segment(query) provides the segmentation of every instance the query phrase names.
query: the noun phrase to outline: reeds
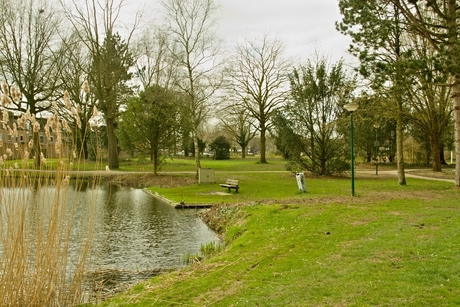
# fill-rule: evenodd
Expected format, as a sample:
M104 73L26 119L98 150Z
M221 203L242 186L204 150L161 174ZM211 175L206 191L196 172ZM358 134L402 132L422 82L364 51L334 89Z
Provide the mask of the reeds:
M72 163L78 163L73 152L73 158L66 157L73 146L64 141L64 134L72 133L66 124L56 115L50 118L44 128L48 138L52 134L56 139L57 167L50 171L43 153L38 153L41 157L40 170L29 168L29 151L35 146L33 141L22 149L13 145L3 150L6 154L0 161L0 306L72 306L83 302L85 295L82 289L83 276L91 246L94 220L91 209L85 225L78 225L78 234L73 220L77 207L77 201L68 194ZM35 131L41 128L33 115L26 113L11 127L4 123L4 129L9 130L13 137L17 137L17 129L23 127L22 123L29 121ZM19 156L19 160L9 162L15 156ZM80 186L77 179L76 186ZM90 202L87 206L93 206ZM4 142L2 146L7 146Z

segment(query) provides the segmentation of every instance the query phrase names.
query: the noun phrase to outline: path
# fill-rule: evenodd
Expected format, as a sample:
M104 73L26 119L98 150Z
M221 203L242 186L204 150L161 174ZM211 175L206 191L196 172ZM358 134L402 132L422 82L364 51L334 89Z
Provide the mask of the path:
M411 169L409 170L405 170L405 177L408 178L414 178L421 179L438 181L449 182L455 184L455 180L453 179L439 178L427 176L423 176L412 174L411 172L423 171L424 170ZM398 176L398 170L382 171L378 171L379 174L383 174L390 175L396 177ZM357 171L357 173L360 173L375 174L375 170L371 170L367 171Z

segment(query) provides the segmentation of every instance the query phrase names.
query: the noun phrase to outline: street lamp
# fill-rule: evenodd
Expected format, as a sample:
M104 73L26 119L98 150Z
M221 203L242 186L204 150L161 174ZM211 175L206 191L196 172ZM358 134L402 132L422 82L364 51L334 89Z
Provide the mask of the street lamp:
M351 168L351 195L353 196L355 195L354 178L354 150L353 129L353 112L357 110L359 106L357 103L351 103L344 105L344 107L349 113L350 111L350 142Z

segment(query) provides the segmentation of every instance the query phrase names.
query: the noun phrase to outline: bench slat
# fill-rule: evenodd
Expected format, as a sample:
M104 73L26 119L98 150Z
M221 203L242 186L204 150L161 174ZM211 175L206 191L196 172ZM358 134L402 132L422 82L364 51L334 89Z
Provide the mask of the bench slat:
M231 188L236 190L236 193L238 193L239 185L239 181L237 180L231 179L227 179L225 184L220 184L221 187L228 188L229 193Z

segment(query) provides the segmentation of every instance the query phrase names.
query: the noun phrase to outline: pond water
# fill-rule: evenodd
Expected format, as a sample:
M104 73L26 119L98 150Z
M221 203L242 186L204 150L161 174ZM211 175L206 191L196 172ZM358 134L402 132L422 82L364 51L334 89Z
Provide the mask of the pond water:
M78 192L74 188L74 193L78 194L78 201L81 206L77 219L87 219L89 214L85 207L88 202L88 198L94 198L95 194L97 200L95 204L96 215L93 243L93 266L108 269L118 269L128 271L142 271L156 269L166 269L184 266L183 255L199 253L201 245L218 241L216 234L205 225L199 216L199 210L178 210L140 189L125 187L109 184L102 184L89 188L84 182ZM94 193L94 189L98 189L97 194Z
M199 252L201 245L217 240L215 233L208 228L202 221L197 210L177 210L140 189L121 187L116 185L102 184L97 186L99 190L97 196L97 209L93 249L97 253L96 262L104 268L117 268L127 270L146 270L160 268L171 268L183 265L183 254L194 254ZM79 193L82 204L86 203L85 199L92 196L93 191L86 192L83 187ZM83 214L81 218L86 218Z
M87 268L91 272L98 274L102 271L108 271L113 272L109 279L114 279L116 283L132 283L149 277L159 270L171 269L184 266L184 255L193 255L200 252L200 246L212 242L219 242L216 234L203 223L199 215L200 210L190 209L176 209L140 189L125 187L103 183L95 185L89 181L71 182L66 199L72 203L72 232L70 239L70 255L75 255L77 260L80 251L81 241L87 238L86 230L91 217L95 219L92 234L92 251ZM34 208L46 208L46 204L41 200L40 195L49 195L57 192L52 187L42 188L41 193L19 190L33 202L39 204ZM10 189L8 193L4 192L1 200L2 206L9 202L7 195L16 193L19 189ZM55 199L47 196L43 199ZM0 245L0 254L2 249Z

